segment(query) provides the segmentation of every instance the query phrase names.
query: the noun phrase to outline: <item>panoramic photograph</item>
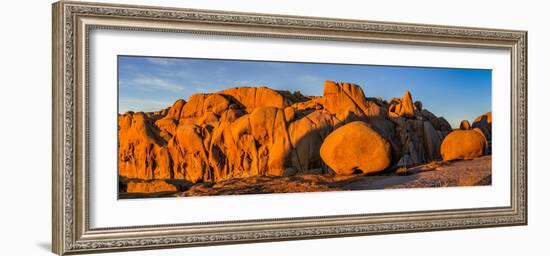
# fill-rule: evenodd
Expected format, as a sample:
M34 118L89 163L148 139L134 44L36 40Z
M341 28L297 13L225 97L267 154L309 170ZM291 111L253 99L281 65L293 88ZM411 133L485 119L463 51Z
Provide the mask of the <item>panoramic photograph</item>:
M286 193L388 189L405 189L491 185L492 169L491 145L492 123L492 70L473 69L292 62L129 56L120 55L118 61L118 199Z

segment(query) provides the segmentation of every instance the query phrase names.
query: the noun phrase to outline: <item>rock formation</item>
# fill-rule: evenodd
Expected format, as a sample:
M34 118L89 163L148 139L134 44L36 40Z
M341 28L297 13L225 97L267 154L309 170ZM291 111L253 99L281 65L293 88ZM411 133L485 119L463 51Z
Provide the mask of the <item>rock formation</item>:
M481 130L485 137L487 141L487 153L490 154L492 150L492 112L489 112L477 117L474 121L472 125L473 129L477 128Z
M331 81L325 81L324 88L324 96L322 99L321 103L324 109L326 109L329 113L334 114L342 120L350 113L357 116L368 116L366 117L378 116L382 114L381 108L374 103L367 101L361 87L350 83L335 83Z
M492 134L491 130L492 124L492 112L488 112L482 115L481 115L475 119L472 125L467 120L463 120L460 124L460 130L456 130L452 132L447 136L445 138L441 146L441 154L444 160L471 159L478 157L485 154L491 154L491 138Z
M165 180L154 180L146 182L141 182L131 181L127 183L127 192L132 193L143 193L166 192L174 192L179 191L177 187L164 181Z
M421 102L417 102L416 104L413 104L412 97L409 91L406 91L402 98L400 99L393 99L390 105L389 112L390 112L390 116L395 117L406 117L411 118L415 116L415 111L419 107L421 111L421 106L422 106Z
M355 121L342 126L331 133L324 141L320 149L321 158L336 174L349 175L355 173L368 173L380 171L385 169L390 165L391 159L391 151L389 143L379 134L375 131L365 122L359 121Z
M420 101L414 102L410 92L406 91L402 98L394 98L389 103L379 98L367 98L360 86L350 83L341 83L325 81L323 96L304 96L298 92L277 91L266 87L237 87L214 93L192 95L187 101L177 100L171 107L155 112L127 112L118 116L118 174L126 180L139 180L143 182L127 186L127 191L163 191L172 187L151 181L166 180L191 182L220 182L235 178L270 176L293 176L301 174L350 174L356 172L367 173L386 170L401 166L410 166L440 160L444 152L447 160L452 153L441 145L452 130L448 122L442 117L438 117L423 107ZM489 112L474 122L473 127L480 131L479 135L490 134L491 118ZM453 135L454 139L446 143L458 143L475 135ZM462 157L470 157L479 153L469 151Z
M460 129L463 130L470 130L471 128L471 126L468 120L462 120L460 124Z
M118 156L119 160L118 163L119 175L127 177L145 179L167 178L166 172L160 173L157 167L157 164L160 150L166 143L164 139L160 136L160 131L157 127L153 125L148 116L142 112L136 113L129 112L118 117L118 124L119 128L118 139L119 149Z
M441 155L445 161L451 160L462 159L468 160L476 158L483 155L487 144L487 142L482 132L475 130L455 130L447 135L443 141L441 145Z

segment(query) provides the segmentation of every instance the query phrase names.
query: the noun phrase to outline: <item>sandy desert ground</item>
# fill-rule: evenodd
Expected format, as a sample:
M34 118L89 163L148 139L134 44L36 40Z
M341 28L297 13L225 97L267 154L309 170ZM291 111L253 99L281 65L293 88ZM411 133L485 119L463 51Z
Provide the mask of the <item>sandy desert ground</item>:
M218 183L211 182L194 184L190 183L182 183L175 180L164 180L168 183L179 185L183 192L129 193L120 193L120 198L173 197L220 195L257 194L280 193L362 190L383 189L422 188L491 185L491 156L483 156L472 160L458 160L447 162L435 162L402 170L398 173L392 172L374 175L359 174L342 176L311 174L306 174L289 177L254 177L233 179Z

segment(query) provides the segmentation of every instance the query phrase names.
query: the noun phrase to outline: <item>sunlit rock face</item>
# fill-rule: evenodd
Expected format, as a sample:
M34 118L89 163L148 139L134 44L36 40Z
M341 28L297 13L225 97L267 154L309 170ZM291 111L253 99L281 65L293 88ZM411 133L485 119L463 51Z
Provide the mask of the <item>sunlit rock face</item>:
M344 125L333 132L326 138L322 145L320 150L323 161L337 174L346 175L350 175L357 172L366 173L376 172L384 170L390 165L391 159L391 151L389 143L378 133L371 128L366 122L359 121L355 121Z
M444 160L453 160L460 159L469 160L483 155L487 146L487 142L483 134L480 129L474 128L476 129L464 130L455 130L445 137L441 146L441 154Z

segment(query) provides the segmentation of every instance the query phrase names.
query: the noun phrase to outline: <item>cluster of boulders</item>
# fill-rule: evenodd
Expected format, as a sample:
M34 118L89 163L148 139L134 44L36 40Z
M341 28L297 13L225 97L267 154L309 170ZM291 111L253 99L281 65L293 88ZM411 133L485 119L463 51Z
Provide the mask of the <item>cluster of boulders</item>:
M489 112L476 118L472 126L467 120L463 120L460 124L460 129L455 130L446 136L441 146L441 155L444 160L469 159L473 159L482 155L491 153L492 113Z
M177 100L171 107L155 112L128 112L118 116L118 159L119 175L127 179L152 180L176 179L194 182L215 182L233 178L259 176L289 176L306 173L332 173L340 175L376 172L397 167L407 167L438 160L467 159L489 152L491 127L491 113L476 118L472 126L468 125L454 131L444 117L438 117L422 107L419 101L413 102L410 92L406 91L402 98L395 98L388 102L378 98L367 98L360 86L350 83L340 83L325 81L323 97L305 96L298 92L277 91L266 87L238 87L214 93L192 95L187 101ZM483 144L482 152L474 150L460 151L465 147L474 148ZM131 190L140 190L134 186Z

